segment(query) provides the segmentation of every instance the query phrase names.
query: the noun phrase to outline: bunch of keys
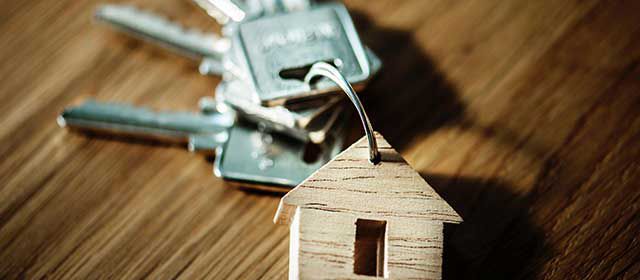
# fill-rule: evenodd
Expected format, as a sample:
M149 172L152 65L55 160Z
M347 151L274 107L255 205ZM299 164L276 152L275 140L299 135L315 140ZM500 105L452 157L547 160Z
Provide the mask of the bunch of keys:
M90 100L78 106L66 108L57 120L60 126L83 131L95 131L186 144L190 151L215 152L214 173L224 179L284 186L295 186L342 151L346 119L338 86L327 80L305 81L306 74L314 63L325 62L337 67L354 86L361 87L381 68L381 62L372 51L363 46L345 7L338 3L317 4L307 0L193 0L223 26L223 36L184 28L157 15L124 5L104 5L97 9L96 19L129 34L201 61L199 70L202 75L219 75L224 78L215 90L215 97L202 97L199 112L158 112L125 104L105 103ZM309 146L320 152L309 156Z

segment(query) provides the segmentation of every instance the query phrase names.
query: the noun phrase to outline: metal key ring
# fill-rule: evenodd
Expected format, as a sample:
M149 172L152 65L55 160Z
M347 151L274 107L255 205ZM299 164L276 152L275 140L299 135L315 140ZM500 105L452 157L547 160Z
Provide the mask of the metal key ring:
M378 152L377 142L373 132L372 126L366 113L355 91L350 84L337 68L325 62L319 62L314 64L306 75L304 81L310 88L311 82L315 77L322 76L328 78L338 85L349 98L355 106L362 123L366 135L368 139L370 162L374 164L379 163L381 159L379 151Z

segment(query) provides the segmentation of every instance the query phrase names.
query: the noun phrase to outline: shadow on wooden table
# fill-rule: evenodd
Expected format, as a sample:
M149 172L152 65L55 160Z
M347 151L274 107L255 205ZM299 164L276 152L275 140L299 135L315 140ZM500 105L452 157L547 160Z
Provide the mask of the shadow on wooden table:
M465 115L465 106L457 97L455 88L451 85L439 71L431 60L414 40L411 33L403 30L390 29L376 26L366 16L355 11L350 11L361 36L362 41L378 55L383 62L383 67L380 73L360 95L363 103L370 117L375 130L380 131L391 143L397 150L402 150L411 142L412 138L419 134L432 131L441 127L459 122Z
M526 146L521 146L521 133L495 123L491 124L483 124L478 122L459 95L455 86L450 82L420 45L415 40L411 32L377 26L365 15L352 10L352 16L361 36L362 41L378 55L383 62L383 67L379 75L373 79L360 96L375 129L383 134L397 150L403 150L416 138L443 127L455 127L490 138L508 146L516 147L523 152L534 155L544 154L547 150L543 145L529 141Z
M537 226L532 223L528 216L529 203L526 196L519 195L509 191L513 188L497 179L492 179L465 177L455 177L437 174L423 174L422 175L430 184L463 218L464 222L458 225L450 224L445 224L444 270L443 279L506 279L535 278L540 269L540 263L531 256L550 255L553 249L545 241L543 233Z
M414 40L412 34L406 31L377 27L365 16L356 12L351 13L364 42L380 56L384 63L382 72L361 95L376 130L380 131L398 150L404 149L416 138L446 126L454 126L490 137L509 146L517 146L518 133L503 127L481 125L474 122L455 88L437 68L431 59ZM533 279L540 269L532 255L546 255L553 250L546 245L542 231L531 222L527 212L530 206L527 198L513 193L513 188L496 178L470 178L431 174L421 174L461 215L466 222L459 225L445 225L444 279L512 279L524 276ZM544 147L538 147L534 144L523 148L525 152L538 154L545 151Z

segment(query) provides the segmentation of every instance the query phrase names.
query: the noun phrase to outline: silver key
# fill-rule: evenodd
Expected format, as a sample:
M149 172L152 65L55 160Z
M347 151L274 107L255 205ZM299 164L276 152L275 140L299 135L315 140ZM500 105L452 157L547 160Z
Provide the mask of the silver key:
M206 33L193 29L187 30L179 25L151 12L143 11L127 5L117 5L109 4L101 6L97 10L95 16L98 21L106 23L119 30L152 43L157 44L191 58L204 61L200 69L205 69L207 73L216 74L221 75L224 70L221 60L230 47L230 40L220 37L214 33Z
M342 148L342 139L337 136L341 134L334 130L335 136L321 145L322 150L313 158L305 160L306 147L304 143L281 135L274 135L244 123L235 123L233 112L225 112L219 108L219 104L209 98L201 100L201 114L186 112L157 112L124 104L106 103L88 101L78 106L66 109L57 119L60 126L78 130L154 139L171 143L188 143L190 151L215 152L214 174L229 180L250 181L254 183L294 186L336 155Z
M317 104L300 110L291 109L292 106L279 106L267 107L259 105L259 100L256 99L257 94L248 86L239 79L232 77L224 80L216 89L216 96L222 101L230 105L248 120L264 125L268 131L276 131L305 141L310 141L314 143L319 143L323 141L327 135L327 131L332 127L335 120L340 112L336 110L330 113L322 114L329 110L335 109L336 102L344 97L342 95L316 100L310 102ZM381 69L381 60L368 48L364 48L367 55L367 61L371 70L371 75L375 75Z
M226 59L231 64L241 68L243 75L235 77L248 83L255 94L255 98L261 105L270 106L283 105L285 102L337 90L335 84L325 80L320 81L312 88L302 81L308 69L314 63L323 61L336 65L354 86L366 82L372 74L365 49L360 40L348 12L343 5L335 3L316 6L308 10L296 12L276 14L238 23L234 29L231 49Z
M146 138L172 143L187 143L190 151L209 151L214 150L226 142L228 138L228 129L234 124L235 116L232 112L224 112L209 110L207 114L203 114L187 112L168 112L154 111L125 104L111 103L103 103L90 100L78 106L65 109L58 117L58 124L62 127L87 131Z

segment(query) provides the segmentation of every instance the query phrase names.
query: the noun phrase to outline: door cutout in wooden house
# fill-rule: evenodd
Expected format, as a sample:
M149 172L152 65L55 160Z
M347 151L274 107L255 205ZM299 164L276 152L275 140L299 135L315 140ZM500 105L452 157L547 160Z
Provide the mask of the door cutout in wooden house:
M386 232L386 221L361 219L357 219L356 224L356 232L354 256L354 274L382 277L385 277L386 267L386 253L387 251L385 246Z

